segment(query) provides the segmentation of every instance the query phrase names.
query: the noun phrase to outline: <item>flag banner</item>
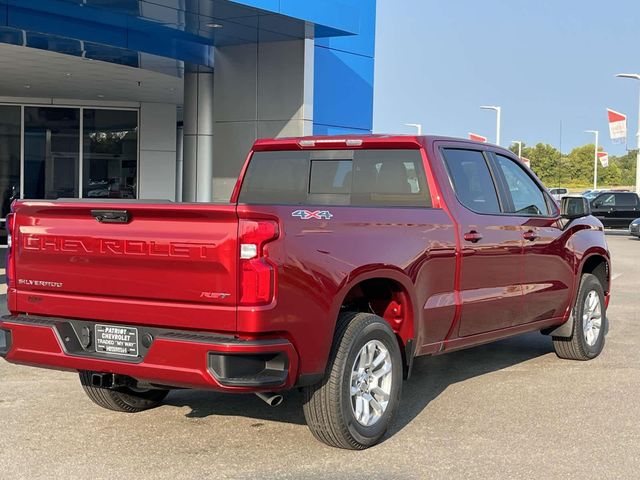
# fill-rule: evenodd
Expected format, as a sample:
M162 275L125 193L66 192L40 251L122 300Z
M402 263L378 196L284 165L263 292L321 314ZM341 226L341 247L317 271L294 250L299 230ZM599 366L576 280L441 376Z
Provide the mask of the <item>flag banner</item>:
M625 143L627 138L627 116L621 113L615 111L611 109L607 109L610 133L611 140L615 143Z
M609 164L609 157L607 152L598 152L598 157L602 166L606 168Z
M487 138L483 136L469 132L469 139L474 141L482 143L486 143L487 142Z

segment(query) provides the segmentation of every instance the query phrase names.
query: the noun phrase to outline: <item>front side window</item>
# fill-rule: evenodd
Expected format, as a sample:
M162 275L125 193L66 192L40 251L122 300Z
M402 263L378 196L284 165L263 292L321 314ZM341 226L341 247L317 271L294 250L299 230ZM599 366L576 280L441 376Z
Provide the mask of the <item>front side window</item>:
M515 162L509 158L501 155L496 155L497 163L504 177L512 199L514 208L512 212L520 215L541 216L549 216L549 208L542 190L526 172Z
M501 213L501 210L495 186L486 159L481 151L456 149L445 149L443 153L455 193L462 204L471 210L478 213L493 214Z
M598 207L602 206L603 207L609 207L616 206L616 198L615 194L606 194L599 196L594 202L594 206Z

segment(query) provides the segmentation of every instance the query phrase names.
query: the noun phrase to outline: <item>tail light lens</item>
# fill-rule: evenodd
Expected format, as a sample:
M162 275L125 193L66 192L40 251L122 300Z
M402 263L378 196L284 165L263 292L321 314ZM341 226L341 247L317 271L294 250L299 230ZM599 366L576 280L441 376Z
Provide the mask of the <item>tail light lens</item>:
M267 256L264 248L266 244L278 238L279 232L278 225L275 221L265 220L254 220L240 219L239 225L240 263L239 273L240 281L240 305L262 305L270 303L274 297L276 280L275 268Z
M11 213L6 217L7 241L7 251L6 268L7 286L10 288L15 287L14 272L14 257L13 253L14 249L13 244L14 235L15 219L15 213Z

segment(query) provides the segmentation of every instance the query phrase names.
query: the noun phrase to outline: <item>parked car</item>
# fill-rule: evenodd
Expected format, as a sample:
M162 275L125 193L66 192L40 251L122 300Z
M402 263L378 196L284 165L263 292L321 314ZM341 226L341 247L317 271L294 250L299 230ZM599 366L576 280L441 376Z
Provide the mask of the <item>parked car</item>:
M606 191L608 190L597 189L595 190L588 190L582 193L582 195L590 201L592 200L601 193Z
M0 321L0 353L9 362L78 372L85 392L95 404L120 412L137 412L159 405L172 388L201 388L233 393L255 393L272 406L282 402L281 392L299 387L303 391L305 419L316 438L332 446L359 450L380 442L398 410L403 379L409 378L415 357L441 354L532 331L550 335L559 358L590 361L603 350L607 328L606 310L610 296L610 257L601 222L589 214L589 206L583 197L565 197L560 209L534 174L508 150L471 141L435 137L349 136L257 140L228 205L136 202L132 200L16 201L7 221L12 240L7 263L9 314Z
M591 200L591 208L593 215L601 221L605 227L624 228L628 228L631 222L640 216L640 200L637 194L632 192L608 191L599 194Z
M563 197L569 193L568 189L555 187L550 189L549 192L554 199L558 202L560 202Z
M640 238L640 218L639 218L637 219L636 219L630 224L629 229L630 235Z

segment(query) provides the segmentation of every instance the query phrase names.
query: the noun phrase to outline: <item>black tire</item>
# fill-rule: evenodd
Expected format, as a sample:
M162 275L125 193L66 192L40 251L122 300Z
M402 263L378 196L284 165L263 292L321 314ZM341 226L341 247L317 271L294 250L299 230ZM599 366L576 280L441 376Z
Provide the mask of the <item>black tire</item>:
M96 387L91 384L91 380L92 372L82 371L79 374L81 383L84 390L88 397L96 404L106 409L119 412L128 413L136 413L157 407L168 394L168 390L155 389L143 391L136 391L127 387L123 387L116 389L108 389Z
M557 337L553 336L553 343L557 356L564 359L579 360L583 361L590 360L597 357L603 350L605 342L605 336L608 329L605 305L604 300L604 289L597 277L591 274L585 274L581 277L579 290L573 310L573 317L574 321L572 334L570 338ZM590 292L595 292L599 298L601 313L601 324L597 339L593 345L588 344L583 331L584 321L583 315L585 307L585 302Z
M308 426L315 437L329 446L353 450L362 450L377 444L385 434L392 422L399 404L403 377L402 357L397 339L393 331L385 320L375 315L366 313L346 312L339 316L331 352L324 379L317 384L304 388L304 413ZM386 348L391 364L391 378L388 404L384 412L374 424L367 427L357 420L353 409L350 391L351 385L351 371L361 349L372 340L378 341Z

